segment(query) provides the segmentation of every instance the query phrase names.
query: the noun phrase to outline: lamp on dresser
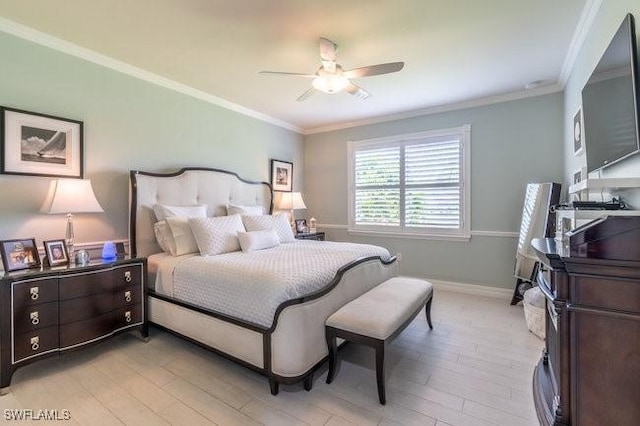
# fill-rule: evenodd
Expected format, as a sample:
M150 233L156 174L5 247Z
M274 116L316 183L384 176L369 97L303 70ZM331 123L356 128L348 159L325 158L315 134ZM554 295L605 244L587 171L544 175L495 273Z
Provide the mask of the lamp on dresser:
M98 202L93 191L90 180L86 179L56 179L51 182L48 194L40 210L42 213L53 214L67 214L67 227L65 236L69 258L73 258L74 242L73 213L100 213L104 211Z

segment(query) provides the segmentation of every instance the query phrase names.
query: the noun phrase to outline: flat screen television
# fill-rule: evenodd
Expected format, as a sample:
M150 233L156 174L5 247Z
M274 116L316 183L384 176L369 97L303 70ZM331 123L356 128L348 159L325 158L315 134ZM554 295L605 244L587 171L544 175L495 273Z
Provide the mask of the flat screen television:
M638 73L638 65L633 15L628 14L620 26L604 53L582 91L582 103L584 126L584 143L586 154L588 172L595 171L624 159L640 151L640 140L638 132L638 106L640 102L640 81Z

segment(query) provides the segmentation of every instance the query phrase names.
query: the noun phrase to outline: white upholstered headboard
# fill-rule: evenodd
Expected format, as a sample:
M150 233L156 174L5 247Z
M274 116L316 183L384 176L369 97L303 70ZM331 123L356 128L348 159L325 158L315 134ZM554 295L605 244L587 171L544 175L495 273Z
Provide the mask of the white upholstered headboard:
M157 204L184 206L202 204L207 205L208 216L217 216L226 215L227 204L246 205L262 205L265 212L271 213L273 205L272 189L269 183L246 181L233 172L206 168L184 168L174 173L164 174L139 171L130 171L130 221L129 228L131 256L147 256L161 251L156 241L153 226L156 220L152 205Z

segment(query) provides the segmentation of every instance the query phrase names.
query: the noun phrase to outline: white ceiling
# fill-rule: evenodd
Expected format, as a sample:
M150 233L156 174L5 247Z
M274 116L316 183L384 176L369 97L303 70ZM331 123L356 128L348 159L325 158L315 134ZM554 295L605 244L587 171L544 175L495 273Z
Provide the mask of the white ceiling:
M245 0L116 0L103 1L67 0L63 2L34 0L0 0L0 17L96 52L289 124L291 128L311 132L365 120L522 91L527 83L540 80L545 85L558 85L574 37L589 0ZM355 81L373 95L362 101L345 93L331 95L320 93L300 103L295 99L310 86L310 80L304 78L258 75L260 69L312 73L319 67L318 36L324 36L338 43L337 62L347 69L385 62L405 61L405 68L397 73L360 79Z

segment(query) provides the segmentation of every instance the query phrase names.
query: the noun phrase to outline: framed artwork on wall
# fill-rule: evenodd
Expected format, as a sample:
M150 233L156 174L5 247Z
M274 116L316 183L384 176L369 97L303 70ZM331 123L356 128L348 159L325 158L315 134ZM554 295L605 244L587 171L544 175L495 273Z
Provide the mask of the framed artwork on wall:
M580 169L576 171L575 171L573 175L573 183L574 185L581 182L583 180L582 177L582 170Z
M580 107L574 116L573 123L573 137L574 155L578 155L583 152L584 138L584 130L583 121L582 108Z
M50 266L54 266L65 265L69 264L69 260L68 253L66 249L66 245L63 239L58 240L44 241L44 247L47 258Z
M37 268L41 265L35 241L35 238L30 238L26 239L17 239L0 241L0 253L5 271L9 272L12 271L30 268Z
M284 161L272 159L271 162L271 184L274 191L288 192L292 192L293 167L292 163Z
M2 127L0 138L2 153L1 172L7 174L76 178L82 178L84 170L83 163L83 123L79 121L4 107L0 107L0 120Z

